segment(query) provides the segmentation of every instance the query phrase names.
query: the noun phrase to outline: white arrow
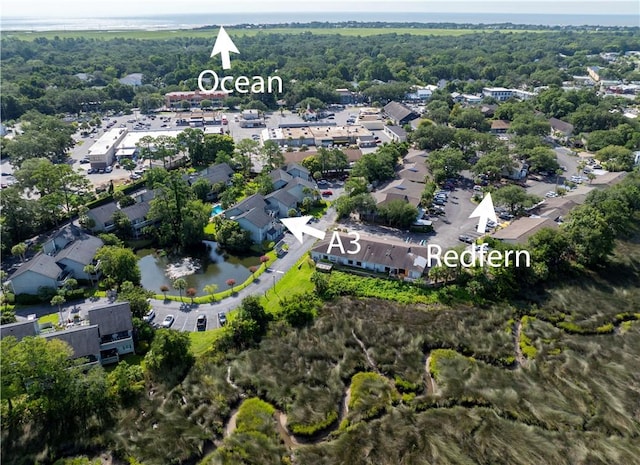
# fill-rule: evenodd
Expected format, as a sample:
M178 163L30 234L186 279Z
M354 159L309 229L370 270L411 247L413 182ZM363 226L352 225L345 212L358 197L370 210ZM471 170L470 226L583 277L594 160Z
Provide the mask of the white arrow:
M230 52L240 53L235 45L232 40L226 32L222 26L221 26L213 48L210 56L213 57L218 54L222 55L221 56L223 69L231 69L230 56Z
M303 243L303 232L318 239L324 239L326 234L324 231L319 230L307 225L308 222L313 216L303 216L301 217L282 218L280 220L284 225L294 236L300 243Z
M490 218L493 222L497 222L497 218L490 193L486 193L485 197L472 213L469 218L473 218L478 217L479 221L477 228L477 232L481 233L485 233L487 223Z

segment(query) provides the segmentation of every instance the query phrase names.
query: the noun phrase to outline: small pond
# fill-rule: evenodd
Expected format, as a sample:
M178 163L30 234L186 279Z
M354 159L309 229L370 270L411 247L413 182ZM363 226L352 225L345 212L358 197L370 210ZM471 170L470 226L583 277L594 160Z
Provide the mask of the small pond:
M204 246L199 254L192 256L169 256L159 253L154 249L142 249L137 252L138 262L141 272L141 283L143 287L155 293L161 293L160 286L166 284L170 289L166 294L171 295L179 295L179 291L172 287L173 281L181 276L187 281L187 288L195 287L198 296L205 296L204 286L211 284L218 284L218 292L229 289L226 282L230 278L235 279L237 284L243 283L250 275L249 267L260 265L259 256L224 256L216 251L217 243L210 241L203 241Z

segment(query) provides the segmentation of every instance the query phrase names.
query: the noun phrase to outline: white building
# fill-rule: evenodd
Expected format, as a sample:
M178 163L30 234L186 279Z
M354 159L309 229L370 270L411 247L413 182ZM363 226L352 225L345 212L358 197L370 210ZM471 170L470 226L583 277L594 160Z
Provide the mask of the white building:
M501 87L484 87L483 90L483 96L491 97L499 101L505 101L513 96L513 90Z
M114 163L117 147L127 134L127 128L113 128L106 132L93 144L88 153L88 157L92 168L105 168Z

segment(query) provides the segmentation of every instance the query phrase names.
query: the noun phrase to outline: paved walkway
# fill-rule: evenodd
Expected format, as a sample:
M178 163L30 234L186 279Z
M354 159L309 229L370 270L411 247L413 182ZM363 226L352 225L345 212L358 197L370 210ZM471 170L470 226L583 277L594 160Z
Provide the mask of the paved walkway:
M172 328L184 331L195 331L195 326L198 315L205 314L208 320L208 329L219 327L217 313L226 313L238 307L242 299L250 295L270 295L269 291L282 277L288 270L294 267L297 261L311 249L316 239L310 236L304 236L304 241L301 245L291 234L286 234L284 241L289 244L289 250L283 257L278 259L261 275L250 285L227 298L212 303L191 305L185 296L185 302L152 300L152 306L156 313L154 323L160 323L169 313L176 318ZM62 316L65 320L78 313L84 317L89 309L96 308L114 301L106 298L92 298L81 301L76 301L65 304L62 309ZM16 312L18 320L26 319L28 315L34 314L38 317L56 312L54 307L44 304L19 308ZM322 219L312 226L318 229L326 230L335 222L335 209L330 208Z

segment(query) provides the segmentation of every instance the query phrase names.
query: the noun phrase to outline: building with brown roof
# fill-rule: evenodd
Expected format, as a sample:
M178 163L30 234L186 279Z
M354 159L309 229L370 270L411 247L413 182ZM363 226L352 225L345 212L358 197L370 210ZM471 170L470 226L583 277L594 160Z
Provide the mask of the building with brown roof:
M517 219L506 227L497 231L491 235L492 237L499 240L510 243L526 243L529 237L539 230L546 227L557 228L558 224L551 218L537 217L526 217Z
M315 262L328 262L345 266L398 277L402 279L416 280L422 277L428 267L427 258L427 247L368 236L361 235L356 244L353 236L339 233L340 241L343 247L338 246L330 235L324 240L318 243L311 251L311 256Z

